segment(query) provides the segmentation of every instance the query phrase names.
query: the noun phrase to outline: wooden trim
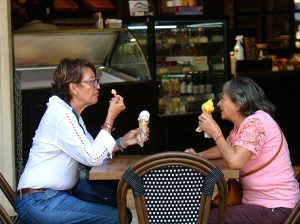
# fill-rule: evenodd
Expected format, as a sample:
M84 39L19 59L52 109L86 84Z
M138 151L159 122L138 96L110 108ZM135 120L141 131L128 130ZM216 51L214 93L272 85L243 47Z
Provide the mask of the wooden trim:
M11 32L11 17L10 13L11 11L10 4L10 0L0 1L0 13L1 17L0 36L0 91L1 91L0 96L0 170L6 178L11 186L15 186L15 161L14 154L15 150L14 141L14 116L13 93L13 69L12 62L13 58L12 53L12 40L13 40ZM2 194L0 194L0 201L3 202L4 201L3 205L6 210L10 215L15 214L12 208L8 202Z

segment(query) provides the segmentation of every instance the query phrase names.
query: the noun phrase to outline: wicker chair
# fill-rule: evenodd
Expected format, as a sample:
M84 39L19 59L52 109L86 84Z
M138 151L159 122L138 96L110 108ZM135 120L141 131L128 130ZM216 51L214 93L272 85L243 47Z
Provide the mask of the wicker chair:
M119 223L124 224L126 219L127 193L129 188L132 188L139 224L158 223L170 223L174 224L179 223L207 223L210 211L212 195L216 184L218 188L220 198L218 223L224 223L224 216L226 205L228 191L226 181L221 170L208 161L198 156L181 152L164 152L148 156L127 169L124 173L118 185L118 195Z
M0 186L1 190L12 206L15 210L16 212L15 199L15 193L4 177L0 171ZM0 223L6 224L21 223L21 222L18 216L9 216L9 215L4 208L0 202Z
M300 201L298 201L298 202L294 208L291 213L288 217L284 224L300 224ZM298 175L296 177L297 181L298 179L299 186L300 188L300 173L298 173Z

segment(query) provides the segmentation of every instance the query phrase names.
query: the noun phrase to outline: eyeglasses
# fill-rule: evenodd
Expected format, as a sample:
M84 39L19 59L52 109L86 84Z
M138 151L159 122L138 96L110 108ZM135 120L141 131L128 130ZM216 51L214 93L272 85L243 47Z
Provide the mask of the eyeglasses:
M96 88L97 88L99 84L100 87L100 80L99 79L96 79L92 80L88 80L90 81L84 80L86 81L82 81L80 82L84 82L92 84L93 87Z

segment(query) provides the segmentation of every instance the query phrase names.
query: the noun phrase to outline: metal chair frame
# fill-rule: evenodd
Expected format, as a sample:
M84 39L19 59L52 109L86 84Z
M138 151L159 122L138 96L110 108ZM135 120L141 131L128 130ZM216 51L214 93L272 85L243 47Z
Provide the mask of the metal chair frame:
M4 177L0 171L0 186L1 190L12 206L15 210L16 212L15 199L15 193L14 191ZM0 202L0 221L3 223L8 224L12 224L14 223L10 216L9 215L1 204Z

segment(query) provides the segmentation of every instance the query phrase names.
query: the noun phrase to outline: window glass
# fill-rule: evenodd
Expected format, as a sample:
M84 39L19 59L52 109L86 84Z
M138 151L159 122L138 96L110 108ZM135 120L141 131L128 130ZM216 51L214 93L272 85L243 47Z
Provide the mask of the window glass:
M240 34L245 34L243 35L248 36L255 37L257 42L262 42L261 37L261 18L260 16L250 15L248 16L239 16L237 17L238 23L238 29L241 30Z
M300 11L299 13L295 13L294 15L295 23L295 44L296 48L300 48Z
M235 5L237 11L241 13L244 12L260 12L261 10L261 1L259 0L236 0Z
M300 0L294 0L294 5L296 10L300 10Z
M266 18L266 41L270 44L270 48L288 48L289 42L289 17L287 13L285 14L280 13L282 14L274 15L267 15Z
M265 10L268 11L281 11L288 10L289 3L288 0L265 0Z

